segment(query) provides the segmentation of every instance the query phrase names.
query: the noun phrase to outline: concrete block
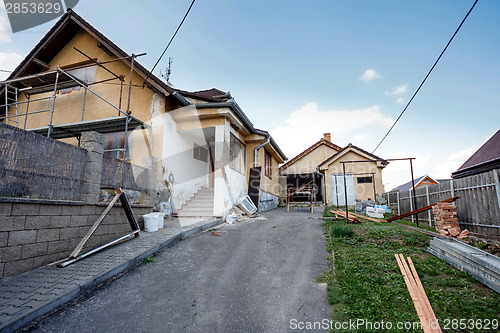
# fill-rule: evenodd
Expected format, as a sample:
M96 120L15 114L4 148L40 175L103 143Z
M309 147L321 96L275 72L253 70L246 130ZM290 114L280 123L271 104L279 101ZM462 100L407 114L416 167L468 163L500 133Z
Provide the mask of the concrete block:
M35 242L37 238L37 231L35 230L24 230L22 231L11 231L9 235L8 246L13 246L26 244L30 244Z
M5 215L10 215L12 211L12 203L0 203L0 216Z
M81 206L80 215L87 215L96 214L96 206L94 205L84 205L86 206Z
M1 218L0 219L0 232L3 231L9 231L13 230L13 224L14 222L12 217L3 217Z
M68 254L64 253L60 253L62 254L50 254L42 256L37 256L39 257L34 258L34 267L39 267L56 261L64 258L68 256Z
M69 241L67 240L59 240L57 241L53 241L48 243L48 249L47 254L53 254L58 253L65 252L69 250Z
M80 239L84 237L88 232L90 230L90 226L84 226L82 227L76 227L74 228L78 228L78 238L80 238Z
M74 227L70 227L68 228L64 228L60 229L60 240L81 239L78 236L78 228Z
M60 228L67 227L71 226L71 216L65 215L61 216L51 216L50 219L50 228Z
M83 195L83 200L88 204L95 204L99 202L99 195L96 193L100 190L99 189L98 187L95 192L85 192L87 193Z
M81 206L77 206L63 205L62 207L62 211L61 215L78 215L80 214Z
M110 226L101 224L97 229L94 234L97 235L105 235L109 233L109 227Z
M39 215L40 208L40 204L24 203L13 203L11 216L12 215Z
M69 226L74 227L85 226L90 225L88 222L88 220L89 216L83 215L76 215L71 217L67 219L70 220Z
M35 229L42 229L49 228L51 219L51 217L46 215L41 215L39 216L27 216L26 219L25 228L26 230Z
M42 204L40 207L39 215L47 215L52 216L57 215L61 215L62 209L62 205L55 205L57 204L52 205L48 205Z
M42 229L38 230L38 233L36 239L37 242L45 242L59 240L60 234L60 229L55 228L57 229Z
M22 248L22 254L21 259L31 258L47 254L48 244L48 242L42 242L44 243L27 244L23 245Z
M21 259L22 255L22 247L24 247L20 245L18 246L14 246L8 247L4 249L3 257L3 261L5 262L9 262Z
M4 277L9 277L17 275L28 271L33 269L34 267L34 260L33 258L29 258L27 259L23 259L5 263L4 273Z
M5 231L6 232L0 232L0 247L3 247L7 246L8 240L8 238L9 232Z

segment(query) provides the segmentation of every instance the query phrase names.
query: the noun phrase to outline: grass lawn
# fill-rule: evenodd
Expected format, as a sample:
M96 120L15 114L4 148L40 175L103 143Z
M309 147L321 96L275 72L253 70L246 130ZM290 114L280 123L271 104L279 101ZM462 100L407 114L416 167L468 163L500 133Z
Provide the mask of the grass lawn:
M500 330L500 295L478 282L467 274L456 269L444 261L435 257L427 252L430 236L389 223L366 222L359 224L347 224L343 221L327 220L324 225L324 230L328 237L327 249L329 253L334 252L334 269L322 278L328 285L328 299L333 308L333 323L341 323L363 319L375 325L390 322L393 326L393 330L379 330L367 328L364 324L354 329L332 330L336 332L382 332L386 331L403 332L422 332L422 329L396 329L397 322L405 323L420 322L394 255L398 253L411 257L419 275L430 302L444 332L494 332ZM489 322L489 330L479 329L480 324L486 326Z

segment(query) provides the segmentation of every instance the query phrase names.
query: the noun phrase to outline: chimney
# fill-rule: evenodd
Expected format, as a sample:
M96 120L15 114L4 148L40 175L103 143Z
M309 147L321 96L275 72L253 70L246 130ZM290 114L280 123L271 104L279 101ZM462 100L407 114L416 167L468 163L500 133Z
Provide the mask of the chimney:
M324 133L323 136L324 136L324 140L331 142L331 134L329 133Z

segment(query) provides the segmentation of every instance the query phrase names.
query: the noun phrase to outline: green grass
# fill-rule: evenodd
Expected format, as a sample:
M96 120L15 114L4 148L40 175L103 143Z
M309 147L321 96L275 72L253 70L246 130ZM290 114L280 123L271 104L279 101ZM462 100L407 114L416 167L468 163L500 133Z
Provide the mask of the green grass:
M433 256L427 252L430 236L389 223L366 222L359 224L346 226L345 221L335 221L329 220L324 223L324 230L328 235L327 250L335 253L335 270L326 275L322 280L327 283L328 298L333 310L333 320L342 322L359 319L363 319L373 322L419 322L416 311L394 256L395 253L403 253L404 257L411 256L437 318L442 322L446 319L499 319L500 309L500 295L481 284L467 274L456 269L444 261ZM341 230L347 227L354 233L348 237L335 237L333 230ZM482 332L479 330L451 330L455 332ZM373 332L373 330L358 329L352 332ZM422 332L417 330L407 330L402 332Z

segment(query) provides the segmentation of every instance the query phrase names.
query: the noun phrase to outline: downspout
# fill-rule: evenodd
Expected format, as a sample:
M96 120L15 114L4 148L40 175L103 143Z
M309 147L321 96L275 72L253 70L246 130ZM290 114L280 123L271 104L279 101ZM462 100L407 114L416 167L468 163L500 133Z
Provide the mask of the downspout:
M319 171L321 170L320 169L318 165L316 168L317 172L323 179L323 193L322 198L323 196L323 204L326 208L326 188L325 175Z
M254 148L254 167L257 167L257 162L258 150L263 147L269 144L271 139L270 135L266 134L262 134L262 135L267 136L267 141L258 146ZM260 134L262 133L258 133Z

